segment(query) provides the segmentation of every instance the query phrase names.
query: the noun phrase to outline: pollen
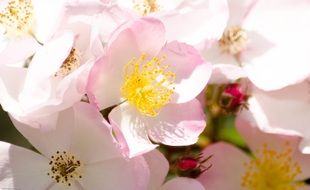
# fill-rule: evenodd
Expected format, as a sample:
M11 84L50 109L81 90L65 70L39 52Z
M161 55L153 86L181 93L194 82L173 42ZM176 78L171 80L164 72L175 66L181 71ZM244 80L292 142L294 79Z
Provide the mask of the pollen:
M50 167L50 171L46 174L51 177L56 183L60 183L69 186L71 186L74 181L78 179L82 178L82 166L83 168L81 161L76 158L75 156L70 154L65 151L61 152L62 151L57 151L52 157L51 155L51 160L49 163Z
M262 151L259 151L257 157L248 163L245 163L245 167L246 171L242 178L242 185L245 189L252 190L297 190L305 186L304 182L295 181L296 177L302 172L300 167L298 163L293 160L292 155L292 149L288 146L280 152L274 151L276 150L269 149L267 145L264 145Z
M13 34L18 35L28 33L29 34L33 19L33 6L31 2L31 0L12 0L8 2L6 7L0 12L0 23L4 28L8 34Z
M162 64L164 57L160 58L154 57L148 60L146 55L142 54L139 59L135 58L133 59L126 64L124 68L124 80L123 84L121 88L121 94L130 104L135 106L142 114L153 117L157 115L162 107L169 103L171 99L171 96L174 92L174 87L175 73L169 71L169 65Z
M225 30L220 40L219 41L219 46L222 51L222 52L227 53L232 55L236 55L240 53L241 51L245 49L248 41L248 36L245 30L238 26L231 26Z
M68 56L63 63L55 75L55 76L59 76L64 77L68 75L75 70L80 66L80 56L78 50L74 48L72 48Z
M156 0L142 0L144 1L138 0L139 1L135 2L134 7L141 15L145 16L150 14L151 13L156 12L160 10L160 6L158 4Z

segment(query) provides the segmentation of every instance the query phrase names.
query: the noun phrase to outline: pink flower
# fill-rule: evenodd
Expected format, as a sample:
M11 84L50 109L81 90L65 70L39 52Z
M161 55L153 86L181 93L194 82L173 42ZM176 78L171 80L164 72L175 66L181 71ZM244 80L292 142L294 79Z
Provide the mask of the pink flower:
M264 133L257 128L256 124L248 115L238 116L236 123L238 130L244 138L250 150L250 155L237 148L230 144L222 142L216 143L209 146L203 152L205 156L214 155L207 164L211 163L212 167L207 171L201 174L198 180L202 183L204 187L214 190L244 190L248 189L255 190L295 189L310 189L302 180L310 178L310 169L309 165L310 155L304 155L299 151L298 147L302 137L296 135L274 134Z
M157 147L151 141L171 145L186 145L195 143L199 134L200 134L205 126L204 113L198 101L194 99L203 89L207 83L210 75L210 64L205 62L194 48L188 45L174 41L166 43L165 37L164 28L161 22L157 20L149 18L145 18L128 22L120 26L116 32L112 35L107 47L105 56L99 61L95 65L90 76L88 88L88 95L92 103L96 103L101 110L112 106L119 105L109 114L109 119L115 129L116 133L120 132L119 141L125 140L129 148L129 152L131 156L143 153Z
M180 0L176 1L156 0L135 0L131 1L125 0L117 0L116 3L125 10L129 10L132 12L136 13L136 17L149 16L156 18L162 21L165 26L166 32L166 37L169 41L178 39L178 41L187 43L193 45L197 45L206 40L218 40L225 27L228 17L228 6L226 0L219 0L215 1L209 0Z
M241 1L229 0L230 16L227 27L220 40L216 42L212 48L207 47L204 53L205 57L214 64L214 72L212 77L220 78L216 75L221 74L225 79L234 80L243 77L247 77L258 87L264 90L273 90L282 88L289 85L294 84L308 77L310 73L309 63L310 59L309 49L310 39L309 35L310 29L309 21L310 17L309 11L310 5L309 1L303 0L297 3L293 0L282 2L274 0L269 1L257 0L243 0ZM211 81L216 83L218 79Z
M19 147L4 142L0 142L0 188L31 190L56 189L90 189L94 190L105 189L124 189L128 190L147 189L149 177L149 172L146 161L141 157L137 157L133 159L125 159L120 152L106 125L102 125L102 117L93 107L85 103L78 103L74 107L61 112L55 128L46 132L28 126L18 122L14 121L16 127L32 144L41 154Z
M204 188L197 180L189 178L183 177L177 177L170 180L164 183L166 176L168 173L169 168L169 164L165 157L159 152L159 151L155 150L144 155L150 169L150 182L148 188L148 190L177 190L175 189L182 190L190 190L188 189L197 190L205 190Z
M304 82L287 87L280 90L272 91L268 92L254 88L252 94L249 99L248 103L248 107L258 125L261 130L271 133L280 133L297 134L303 137L300 147L303 153L310 154L310 133L309 129L310 117L310 97L309 93L310 89L309 81L304 81ZM248 112L245 109L244 112Z
M86 92L85 88L91 66L102 52L102 46L97 37L93 35L92 28L88 23L78 22L71 23L64 32L59 33L51 40L38 49L29 64L28 68L13 67L9 65L0 65L0 91L1 93L0 102L4 110L10 113L13 117L34 127L39 127L43 124L44 127L52 126L57 118L58 111L63 110L71 106L82 98ZM54 120L50 120L50 114L54 114ZM69 31L68 27L71 27Z

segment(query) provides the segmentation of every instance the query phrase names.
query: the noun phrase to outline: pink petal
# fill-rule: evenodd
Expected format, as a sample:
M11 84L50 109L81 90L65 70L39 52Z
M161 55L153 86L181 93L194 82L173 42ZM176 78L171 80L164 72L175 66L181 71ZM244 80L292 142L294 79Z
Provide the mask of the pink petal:
M189 178L181 177L177 177L171 180L170 180L164 184L161 190L188 190L190 189L195 190L205 190L205 189L197 180Z
M145 121L148 128L148 133L151 139L156 142L161 143L168 145L175 146L181 146L190 145L196 143L200 134L204 129L206 125L204 112L199 101L195 99L189 102L181 104L169 104L160 111L159 115L154 118L146 118Z
M266 39L270 41L274 46L270 51L266 52L262 55L254 58L245 65L245 69L251 81L258 87L265 90L272 90L279 89L284 87L301 81L310 75L310 71L309 62L310 58L310 54L308 53L310 41L309 33L310 31L310 26L309 22L310 16L309 12L310 4L308 0L303 0L298 2L291 0L287 0L280 3L275 0L269 1L259 1L253 8L249 14L243 26L246 30L254 31L261 35ZM298 51L293 50L292 47L298 48ZM245 53L242 55L247 59L247 54Z
M230 15L229 19L228 26L242 25L242 24L247 17L251 10L258 0L228 0L229 9Z
M172 98L172 102L183 103L191 100L197 96L205 87L210 77L211 73L211 67L210 63L204 61L200 55L197 50L196 50L191 46L175 41L169 43L165 46L161 52L162 55L166 56L165 63L170 65L170 70L176 74L175 83L175 92Z
M167 160L161 152L155 149L155 150L145 154L144 157L145 158L150 169L150 180L148 188L148 190L156 190L160 189L165 180L166 176L168 173L169 168L169 164Z
M125 155L132 157L143 154L156 148L158 146L153 144L150 140L148 135L146 123L144 121L144 117L136 109L136 108L126 103L123 103L112 110L112 111L109 115L109 119L113 128L117 135L117 139L121 142L120 143L126 146L124 149L127 149L127 152L124 152Z
M200 175L198 179L201 183L206 189L219 190L229 189L233 190L237 190L242 189L241 185L242 181L242 177L245 172L244 163L248 162L250 159L247 155L237 148L230 144L222 142L214 144L207 147L203 152L204 157L209 157L207 156L213 155L211 159L205 164L207 168L212 163L212 167L208 170Z
M14 189L35 190L39 190L46 189L53 183L52 179L47 174L50 168L49 164L49 160L36 153L20 147L9 144L10 143L0 142L0 187L3 188Z
M149 171L147 165L145 161L142 157L138 157L128 160L123 158L115 159L108 160L90 165L85 166L85 176L80 180L82 185L85 189L120 189L133 190L146 189L149 181Z
M228 6L226 0L220 0L214 1L206 0L204 1L183 1L182 5L178 7L173 11L168 11L163 13L159 16L165 25L167 33L167 40L171 41L176 39L180 41L195 45L206 39L219 39L224 31L228 17Z

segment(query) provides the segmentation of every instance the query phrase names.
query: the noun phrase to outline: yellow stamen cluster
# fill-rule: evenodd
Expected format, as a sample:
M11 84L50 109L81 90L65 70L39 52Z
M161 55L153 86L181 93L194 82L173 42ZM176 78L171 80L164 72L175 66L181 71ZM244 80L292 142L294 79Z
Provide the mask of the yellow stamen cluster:
M230 55L235 55L239 53L246 48L246 47L248 40L248 36L245 30L238 26L231 26L225 30L220 40L219 41L219 46L222 51L222 52L232 54Z
M80 66L80 57L78 52L79 51L74 48L72 48L68 56L63 63L55 75L55 76L59 76L63 77L66 76L72 72Z
M130 104L135 106L139 111L145 115L150 116L156 116L162 107L169 103L171 96L174 92L174 88L173 86L175 77L175 73L168 71L170 65L163 65L162 62L164 58L160 58L154 57L148 61L145 54L142 54L139 59L134 58L130 62L125 65L124 72L124 82L121 88L121 94Z
M77 161L76 157L64 151L63 152L57 151L55 155L51 156L51 162L50 160L49 164L51 167L50 172L47 173L48 177L49 176L57 182L55 183L60 183L64 184L68 186L71 186L73 182L77 179L82 178L81 172L82 168L82 164L79 159Z
M140 1L135 3L134 7L140 14L144 16L149 14L160 10L160 7L156 1L157 0L143 0L141 3L141 0L137 0Z
M33 16L33 7L31 1L32 0L10 0L7 5L0 13L0 23L5 29L7 33L12 34L18 35L28 33L30 32L30 28L32 24Z
M245 189L252 190L297 190L305 185L303 182L299 182L295 181L296 176L298 176L302 172L299 164L292 159L292 150L289 146L282 151L283 152L278 152L274 150L269 149L267 145L264 145L263 149L258 154L256 158L245 164L246 171L242 179L242 185Z

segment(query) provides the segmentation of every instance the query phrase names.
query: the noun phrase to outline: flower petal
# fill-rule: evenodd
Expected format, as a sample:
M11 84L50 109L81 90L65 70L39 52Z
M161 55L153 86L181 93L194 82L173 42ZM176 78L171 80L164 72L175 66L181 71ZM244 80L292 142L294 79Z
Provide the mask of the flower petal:
M142 115L136 109L136 108L126 103L123 103L112 110L109 115L109 119L112 126L116 132L118 141L125 146L127 146L123 149L128 151L123 153L129 157L133 157L155 149L158 146L153 144L150 140L148 135L146 123L144 123L144 119Z
M212 167L207 171L201 174L198 179L205 188L215 190L219 190L228 189L237 190L242 189L241 182L242 184L242 177L245 173L244 163L250 161L250 159L247 155L237 148L230 144L221 142L210 145L203 152L203 156L206 157L212 155L211 159L205 163L206 168L212 163Z
M175 83L175 92L172 98L172 102L183 103L189 101L193 99L203 90L207 83L210 77L212 69L210 63L204 61L200 55L198 51L191 46L175 41L169 43L165 46L161 52L162 55L166 57L164 61L167 65L171 65L169 69L176 74Z
M150 181L149 183L148 190L156 190L160 189L163 183L164 182L169 170L169 165L168 161L161 152L155 149L155 150L145 154L144 157L146 160L150 169Z
M148 126L148 132L149 136L153 141L164 144L174 146L181 146L190 145L196 143L200 134L204 129L206 125L204 112L199 101L195 99L189 102L181 104L169 104L160 111L159 115L154 118L145 118L145 125Z
M149 178L149 171L146 164L145 160L141 157L137 157L129 160L123 158L115 159L108 160L94 164L85 166L85 171L84 169L85 174L80 181L84 189L124 189L128 190L147 189Z
M0 187L3 188L12 189L35 190L39 190L46 189L53 183L52 179L46 174L49 169L49 160L36 153L26 149L9 144L10 143L0 142Z
M190 190L188 189L197 190L205 190L201 183L200 184L197 180L190 178L181 177L177 177L165 183L161 189L162 190L177 190L175 189L182 190Z

